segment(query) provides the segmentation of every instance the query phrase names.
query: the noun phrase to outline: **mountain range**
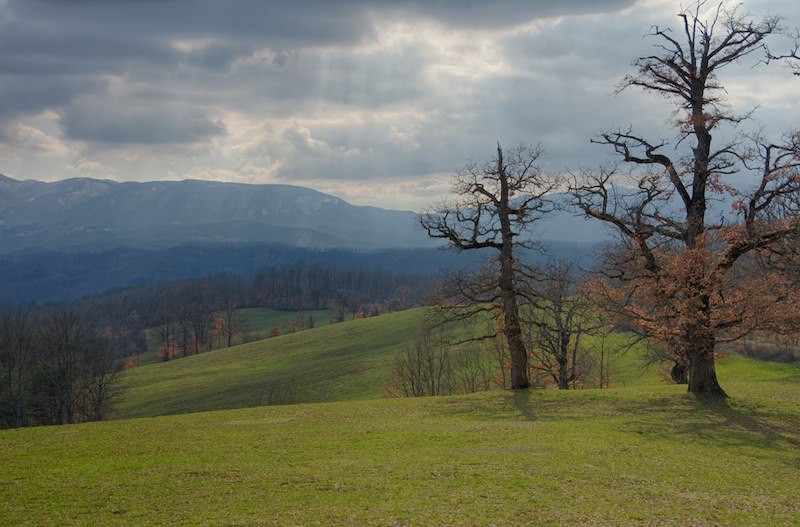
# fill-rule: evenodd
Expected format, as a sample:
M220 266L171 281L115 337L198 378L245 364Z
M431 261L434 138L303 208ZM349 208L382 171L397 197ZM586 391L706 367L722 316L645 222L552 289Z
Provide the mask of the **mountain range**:
M255 185L189 180L140 183L78 178L49 182L29 180L21 181L0 175L0 252L6 253L26 249L61 249L80 250L105 249L119 246L164 248L189 243L283 243L298 247L375 249L393 247L420 247L432 245L417 226L416 215L409 211L394 211L366 206L356 206L333 196L306 188L284 185Z
M255 185L201 181L120 182L83 178L47 182L13 179L0 174L0 304L68 301L113 288L222 273L249 276L265 266L289 265L296 261L321 262L342 267L371 267L393 272L432 274L461 265L477 266L486 255L445 253L437 249L443 244L429 239L419 226L416 213L353 205L337 197L306 188L284 185ZM549 254L531 254L532 259L559 257L585 261L589 243L608 238L601 227L560 211L540 222L536 237L551 241Z

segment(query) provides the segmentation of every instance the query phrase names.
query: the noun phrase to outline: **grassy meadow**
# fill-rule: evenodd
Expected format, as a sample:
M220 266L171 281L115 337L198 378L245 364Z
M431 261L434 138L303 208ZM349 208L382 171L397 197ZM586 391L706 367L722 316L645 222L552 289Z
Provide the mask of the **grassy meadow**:
M274 404L381 398L384 394L383 387L390 379L394 357L405 348L422 321L424 310L417 309L331 325L324 325L298 332L167 362L138 367L124 373L121 384L122 393L112 417L125 418L225 409Z
M128 371L123 378L127 393L119 402L115 421L0 431L0 525L72 525L355 526L696 525L797 525L800 521L800 502L797 497L800 468L800 366L762 362L733 355L719 362L718 374L731 399L722 403L705 403L685 393L685 386L666 385L652 368L644 371L634 351L617 358L611 389L537 390L515 393L498 390L468 395L415 399L385 398L382 390L395 354L402 350L421 321L422 311L416 310L332 325ZM290 386L295 404L263 406L281 394L269 386Z
M239 327L239 332L233 339L234 345L261 340L270 337L273 328L277 328L281 335L290 333L290 326L299 316L307 320L309 316L313 318L315 325L321 326L329 323L331 314L330 310L290 311L285 311L262 308L246 308L237 310L237 320ZM158 352L160 344L157 328L150 328L145 331L145 338L146 352L135 358L141 366L160 362L158 358Z
M386 396L386 386L392 382L395 357L409 346L423 323L426 311L422 308L329 325L325 324L303 331L161 363L142 366L125 372L121 383L122 395L116 402L111 417L129 418L291 403L324 402L382 398ZM639 347L611 358L611 385L623 386L658 383L657 367L644 368ZM269 327L269 323L282 315L287 321L297 315L275 312L254 311L266 321L249 316L253 327ZM606 343L607 348L624 346L625 336L611 335Z
M415 399L390 399L265 407L65 426L0 431L0 522L4 525L199 525L251 526L296 525L455 526L577 525L796 525L800 517L797 484L800 471L800 370L795 366L775 366L736 358L719 369L732 398L728 404L704 404L685 394L685 387L660 385L573 391L487 392L464 396ZM740 382L733 374L746 373Z

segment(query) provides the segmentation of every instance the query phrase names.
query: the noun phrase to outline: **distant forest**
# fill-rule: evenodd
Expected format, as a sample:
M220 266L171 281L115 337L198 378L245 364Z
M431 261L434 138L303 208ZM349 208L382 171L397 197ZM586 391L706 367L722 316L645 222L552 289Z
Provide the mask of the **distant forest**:
M330 318L309 323L323 324L413 307L422 304L434 288L436 278L423 275L359 269L344 269L325 264L298 263L265 268L249 279L225 275L176 281L112 291L69 304L7 308L0 313L0 428L44 424L59 424L103 419L108 402L113 396L114 382L121 369L136 362L135 358L146 351L145 328L156 328L161 341L160 360L168 360L230 345L239 328L236 313L240 308L257 307L298 311L331 310Z
M161 249L147 249L123 247L101 251L63 251L29 250L0 256L0 307L31 304L66 303L114 289L201 277L224 275L237 276L250 280L263 269L292 266L299 262L353 270L381 270L385 272L433 276L459 268L475 269L484 261L485 254L460 254L440 249L390 249L370 251L300 248L277 244L215 244L209 245L187 245ZM590 264L591 245L563 242L549 242L549 251L543 255L533 254L531 259L554 257Z

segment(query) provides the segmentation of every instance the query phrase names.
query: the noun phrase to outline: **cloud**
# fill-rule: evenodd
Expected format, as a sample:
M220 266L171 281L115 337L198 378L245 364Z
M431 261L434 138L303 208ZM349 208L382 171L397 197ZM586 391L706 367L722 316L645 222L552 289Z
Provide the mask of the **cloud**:
M156 104L129 107L106 100L84 100L67 108L61 115L61 124L66 137L73 140L110 144L166 145L198 142L225 133L225 127L223 123L212 118L197 108Z
M616 11L633 4L635 0L563 0L556 2L548 0L513 0L501 2L467 2L455 0L433 2L422 0L417 0L399 3L408 11L422 17L430 17L447 26L465 29L494 29L522 24L534 19L552 17Z
M17 157L27 155L34 155L52 157L64 156L69 149L58 139L35 127L20 123L0 127L0 154Z
M102 170L107 169L101 163L87 159L82 158L73 164L67 166L68 169L78 172L82 174L91 173L95 173Z
M652 96L630 89L617 98L611 94L635 56L652 51L653 42L643 37L653 23L675 26L679 4L673 0L508 0L501 2L398 0L298 0L287 2L194 0L83 2L0 0L0 170L26 177L53 179L68 165L71 173L95 174L85 160L102 164L102 172L119 179L214 178L241 181L309 184L365 202L389 202L396 193L398 203L431 202L442 189L441 178L470 162L486 160L498 140L507 145L542 142L547 152L542 161L555 170L598 164L609 154L588 140L608 128L631 126L657 138L667 133L672 108ZM790 127L798 109L796 80L780 68L755 68L746 63L724 79L736 109L760 105L756 116L781 132ZM757 15L771 9L788 15L787 27L800 26L800 7L793 0L748 0L746 8Z

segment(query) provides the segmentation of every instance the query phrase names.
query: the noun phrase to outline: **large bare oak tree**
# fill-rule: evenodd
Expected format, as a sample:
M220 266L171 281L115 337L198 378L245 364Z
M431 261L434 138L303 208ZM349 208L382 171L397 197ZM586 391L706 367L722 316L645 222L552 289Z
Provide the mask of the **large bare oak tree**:
M518 252L533 245L526 233L526 228L554 208L546 196L557 187L557 179L544 175L538 164L542 147L521 146L505 151L498 143L495 157L483 165L471 164L453 177L452 187L457 199L451 202L445 202L420 216L422 226L430 237L447 241L450 246L458 250L486 250L492 253L488 267L482 272L470 275L458 274L449 281L446 297L442 299L442 304L455 310L461 318L468 319L488 311L495 315L497 331L501 331L507 343L510 359L511 389L525 389L530 386L528 351L523 340L520 316L521 280L526 271Z
M620 161L616 166L576 174L571 185L575 204L588 216L613 226L622 240L622 249L607 263L605 280L598 282L598 290L617 314L627 317L644 333L665 342L673 353L688 366L690 393L726 397L716 377L714 355L716 344L724 339L737 339L767 324L776 306L789 306L795 293L778 274L752 272L750 260L771 250L798 229L796 199L800 186L800 134L788 134L779 142L736 134L736 126L749 116L735 114L726 103L724 87L719 75L724 69L752 54L754 64L765 49L765 38L780 30L780 17L770 16L758 21L721 5L711 6L701 1L679 14L679 31L654 27L655 53L634 60L638 72L623 79L620 90L635 87L656 94L675 106L674 142L653 141L629 129L605 132L593 141L613 149ZM732 211L711 213L709 208L714 201L733 203Z

